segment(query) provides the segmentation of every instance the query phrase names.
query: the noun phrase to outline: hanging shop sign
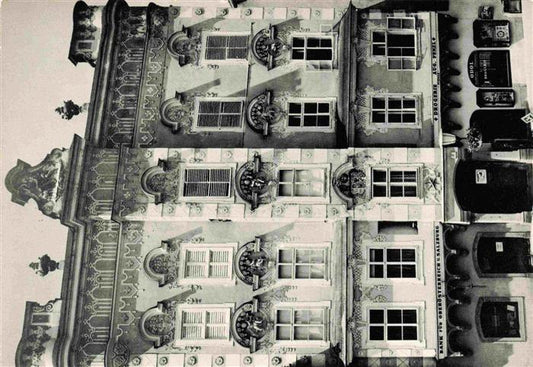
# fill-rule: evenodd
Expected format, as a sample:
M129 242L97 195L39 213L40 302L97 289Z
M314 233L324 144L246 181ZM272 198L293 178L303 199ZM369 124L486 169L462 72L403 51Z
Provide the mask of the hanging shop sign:
M486 50L482 51L475 51L471 53L468 62L468 75L473 84L478 87L509 87L512 85L511 72L510 55L508 50Z
M477 47L509 47L511 44L511 31L510 22L507 20L483 20L479 19L473 22L474 38L474 45Z
M513 107L515 104L515 95L514 90L510 89L479 89L476 93L476 102L479 107Z

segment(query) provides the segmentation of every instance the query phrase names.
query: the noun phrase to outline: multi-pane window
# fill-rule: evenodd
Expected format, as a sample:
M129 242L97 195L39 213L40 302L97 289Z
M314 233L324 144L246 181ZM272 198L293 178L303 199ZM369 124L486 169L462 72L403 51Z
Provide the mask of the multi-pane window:
M202 279L206 278L213 279L229 279L232 275L232 260L233 252L232 248L189 248L184 250L184 255L185 259L184 266L184 278Z
M412 248L369 248L369 278L416 278L416 250Z
M289 307L276 310L275 328L277 341L322 341L326 340L326 333L325 326L327 322L326 318L327 312L327 308L294 308Z
M390 17L388 18L387 19L387 28L390 29L415 29L416 22L414 17Z
M199 101L198 108L197 125L199 128L212 129L221 129L241 128L242 112L243 105L242 101Z
M369 310L369 340L374 341L411 341L418 340L418 324L417 309L393 309L373 308Z
M292 248L282 248L278 250L278 260L277 264L278 270L278 279L326 279L327 259L327 248Z
M206 41L205 60L218 60L241 59L246 59L248 54L248 36L244 35L208 35Z
M289 102L288 111L288 127L293 128L293 127L298 128L298 127L305 128L329 128L331 119L330 106L330 102Z
M391 127L396 126L401 127L406 124L415 124L417 121L417 108L416 97L408 95L384 95L382 96L373 96L371 100L371 122L379 124L389 124Z
M279 169L279 183L278 194L282 197L323 197L325 194L325 179L326 173L325 169L319 168L315 169Z
M231 168L186 168L184 174L184 184L183 197L230 197L231 179Z
M374 168L372 171L372 197L417 197L418 193L417 184L418 184L417 175L417 169L402 169L380 168Z
M334 38L331 36L298 36L292 38L291 56L293 60L298 60L307 61L309 67L313 69L331 69L334 57Z
M387 22L388 26L388 30L377 30L372 32L372 56L387 56L388 68L392 70L411 70L416 69L416 43L415 22L415 18L388 18Z
M229 340L230 307L228 307L198 308L191 307L181 309L180 319L181 321L180 339L189 341L212 340Z

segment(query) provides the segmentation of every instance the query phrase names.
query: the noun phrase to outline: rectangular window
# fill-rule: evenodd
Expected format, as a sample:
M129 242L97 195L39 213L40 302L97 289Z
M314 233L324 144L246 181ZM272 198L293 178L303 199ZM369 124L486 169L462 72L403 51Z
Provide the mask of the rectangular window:
M325 188L326 170L322 168L318 168L316 169L279 169L279 176L278 195L282 197L325 197Z
M184 174L184 184L183 197L230 197L231 179L231 174L232 170L229 168L209 168L205 169L199 168L186 168Z
M411 341L418 340L418 324L417 309L393 309L373 308L369 310L369 340L374 341Z
M332 69L334 57L334 36L297 36L292 38L291 56L293 60L299 60L306 61L310 69Z
M326 339L327 308L303 308L285 307L276 310L275 324L276 336L276 341L325 341Z
M232 266L233 248L188 248L184 250L185 268L184 277L188 279L231 279L232 275Z
M247 59L249 45L248 44L248 35L208 35L206 41L205 60L220 60L243 59Z
M390 31L381 30L372 32L372 56L387 56L388 69L393 70L412 70L416 69L416 35L414 31Z
M198 128L208 130L221 130L238 129L242 127L242 117L243 101L199 101L198 105L197 126Z
M327 248L299 248L292 247L288 248L282 248L278 249L278 279L326 279L327 259Z
M288 128L308 128L312 129L323 128L331 128L331 110L329 101L323 102L289 102L288 107Z
M416 21L414 17L390 17L388 18L387 19L387 28L390 29L415 29Z
M417 169L396 169L382 168L378 169L374 168L372 171L372 197L386 197L390 198L399 197L417 197L418 193L417 184L418 186L417 173Z
M372 105L371 112L371 123L384 124L390 125L387 127L402 127L402 125L411 125L417 123L417 102L416 97L409 95L385 95L383 96L374 96L371 100Z
M413 248L369 248L369 278L416 278L416 250Z
M180 339L188 341L215 340L229 340L230 317L231 309L228 307L212 307L206 308L204 306L200 308L190 307L180 309Z

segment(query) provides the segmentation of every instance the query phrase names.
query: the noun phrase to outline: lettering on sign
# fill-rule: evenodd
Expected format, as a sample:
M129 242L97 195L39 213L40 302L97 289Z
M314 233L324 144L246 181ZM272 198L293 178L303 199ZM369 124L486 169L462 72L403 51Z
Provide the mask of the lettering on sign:
M439 225L435 227L434 239L435 244L436 288L437 297L436 298L437 320L437 329L438 351L439 359L446 357L447 353L446 326L446 316L445 312L446 308L445 299L446 301L445 286L445 277L444 260L441 230L441 226Z

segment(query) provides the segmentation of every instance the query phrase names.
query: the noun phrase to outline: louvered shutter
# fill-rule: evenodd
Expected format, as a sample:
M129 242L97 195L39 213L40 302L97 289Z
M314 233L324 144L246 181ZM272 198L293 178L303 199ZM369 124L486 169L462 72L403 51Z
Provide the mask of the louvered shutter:
M210 250L209 277L212 278L229 278L231 270L230 267L230 263L231 249L222 249L220 250Z
M222 60L226 59L226 36L208 36L206 42L206 53L205 58L208 60Z
M248 51L248 36L233 36L211 35L207 37L206 44L206 51L205 58L209 60L244 59L246 59Z
M203 128L237 128L241 127L242 115L242 101L200 101L199 103L197 123L198 127Z
M218 127L218 123L221 106L221 101L201 101L199 104L198 119L197 123L199 127Z
M222 107L220 119L220 127L226 127L230 128L241 127L242 103L243 102L237 101L235 102L223 102Z
M182 319L181 338L188 340L196 340L203 339L202 333L204 325L204 312L199 310L200 311L182 311Z
M206 251L202 249L203 250L186 250L186 270L185 277L190 278L204 278L207 276L206 271L207 257Z
M206 322L205 339L227 339L229 330L229 316L227 310L215 310L211 311L206 311L206 317L207 321Z
M184 186L184 197L228 197L230 193L229 191L231 180L231 169L193 169L185 169Z
M227 59L244 59L247 57L248 47L248 36L229 36L227 40L228 44L228 50Z

